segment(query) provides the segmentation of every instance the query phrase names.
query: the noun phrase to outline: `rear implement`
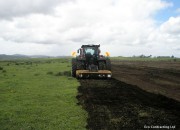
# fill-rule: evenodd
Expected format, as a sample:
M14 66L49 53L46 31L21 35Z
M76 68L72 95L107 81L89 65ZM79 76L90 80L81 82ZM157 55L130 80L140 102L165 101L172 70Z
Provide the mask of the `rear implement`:
M99 70L95 72L94 72L87 70L77 70L76 73L76 77L79 78L87 78L92 77L107 78L111 78L112 76L112 75L111 71L107 70Z

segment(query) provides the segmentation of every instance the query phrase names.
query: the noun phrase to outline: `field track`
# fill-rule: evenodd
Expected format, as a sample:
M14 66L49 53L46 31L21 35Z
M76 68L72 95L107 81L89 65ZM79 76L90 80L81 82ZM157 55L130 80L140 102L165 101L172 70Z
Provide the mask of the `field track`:
M139 88L139 87L124 83L115 79L108 80L88 79L81 79L79 81L81 85L78 89L78 94L77 98L79 102L88 113L88 118L87 123L88 121L87 129L95 130L106 129L111 129L111 130L124 128L143 129L145 125L148 126L156 125L161 126L174 126L179 127L180 117L179 111L180 109L180 102L166 97L161 95L150 93Z

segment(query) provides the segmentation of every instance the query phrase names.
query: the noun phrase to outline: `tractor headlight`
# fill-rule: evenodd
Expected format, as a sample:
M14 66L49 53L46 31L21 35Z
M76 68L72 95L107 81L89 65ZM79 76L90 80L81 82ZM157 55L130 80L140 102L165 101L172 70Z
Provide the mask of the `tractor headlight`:
M109 74L106 76L109 78L111 78L111 75Z

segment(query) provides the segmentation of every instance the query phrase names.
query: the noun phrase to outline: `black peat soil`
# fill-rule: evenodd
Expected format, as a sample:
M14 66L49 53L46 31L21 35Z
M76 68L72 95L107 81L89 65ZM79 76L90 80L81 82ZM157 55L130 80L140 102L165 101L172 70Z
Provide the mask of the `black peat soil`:
M139 88L139 87L132 85L113 79L109 80L87 79L81 79L79 81L81 85L78 89L78 93L77 98L79 102L78 104L82 106L88 113L87 125L87 129L94 130L109 130L132 129L145 129L146 126L153 127L173 127L177 127L174 129L179 129L180 123L180 102L170 98L157 94L150 93Z

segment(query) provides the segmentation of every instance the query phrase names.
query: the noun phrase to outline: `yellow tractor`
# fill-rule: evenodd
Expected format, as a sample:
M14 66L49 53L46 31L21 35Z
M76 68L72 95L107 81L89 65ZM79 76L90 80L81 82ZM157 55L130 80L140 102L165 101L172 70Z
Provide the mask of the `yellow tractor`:
M77 50L78 55L74 58L72 60L72 76L78 78L85 78L94 77L111 78L112 76L111 67L111 63L109 58L109 54L110 53L106 52L106 56L100 55L100 45L82 45L80 49ZM75 53L74 51L72 55L75 55Z

